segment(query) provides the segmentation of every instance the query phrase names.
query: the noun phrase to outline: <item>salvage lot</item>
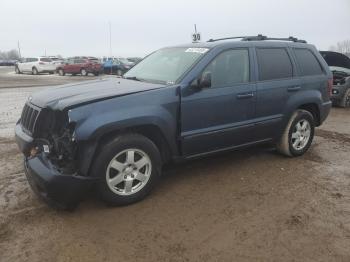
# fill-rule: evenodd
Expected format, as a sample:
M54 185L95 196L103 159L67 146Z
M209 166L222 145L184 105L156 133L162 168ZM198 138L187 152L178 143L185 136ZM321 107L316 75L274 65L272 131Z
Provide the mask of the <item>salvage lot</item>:
M33 87L51 85L91 79L95 77L48 76L14 75L9 68L0 68L0 155L0 261L287 261L350 261L350 155L350 109L333 108L330 116L324 125L317 129L313 145L309 152L299 158L286 158L265 147L252 148L243 151L228 153L167 168L161 181L150 196L143 201L127 207L109 208L97 200L92 194L72 213L53 210L38 200L29 187L23 173L22 158L13 140L13 127L20 114L25 99L32 92L44 87Z

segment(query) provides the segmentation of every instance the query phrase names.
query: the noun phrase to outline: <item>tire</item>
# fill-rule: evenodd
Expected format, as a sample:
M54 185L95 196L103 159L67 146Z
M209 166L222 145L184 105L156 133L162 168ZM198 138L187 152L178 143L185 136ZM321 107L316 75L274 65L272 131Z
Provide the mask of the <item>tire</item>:
M119 68L116 73L118 77L119 76L122 76L122 72Z
M161 159L159 151L155 144L150 139L138 134L126 134L115 137L101 146L93 163L92 170L92 175L100 178L97 184L97 191L103 201L110 205L116 206L132 204L143 199L149 194L156 183L159 179L161 172ZM133 155L129 153L134 152Z
M94 72L94 76L98 76L99 74L99 72Z
M87 69L82 68L80 71L81 76L87 76L88 74L89 73L85 70Z
M299 109L294 112L288 123L280 140L277 144L277 151L287 156L292 157L300 156L304 154L309 148L312 142L314 135L315 124L313 116L309 111Z
M348 88L339 104L340 107L344 107L345 108L350 107L350 88Z
M54 71L50 71L49 73L50 75L54 74Z
M64 76L65 74L64 70L61 68L59 70L58 68L58 73L60 76Z
M32 70L32 74L34 75L38 75L38 71L36 67L33 67Z
M21 72L18 67L17 65L15 68L15 73L17 74L21 74Z

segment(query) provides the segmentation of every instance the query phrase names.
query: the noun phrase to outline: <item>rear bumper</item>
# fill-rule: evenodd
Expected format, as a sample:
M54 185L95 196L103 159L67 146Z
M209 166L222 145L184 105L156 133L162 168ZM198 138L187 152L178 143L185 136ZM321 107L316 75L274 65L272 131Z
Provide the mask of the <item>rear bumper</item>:
M94 178L75 175L65 175L59 172L44 155L43 153L33 158L25 158L24 163L25 173L29 183L34 192L47 203L56 207L67 209L75 207L86 193L97 180Z
M320 125L325 121L328 116L332 106L332 101L329 101L322 103L320 110Z

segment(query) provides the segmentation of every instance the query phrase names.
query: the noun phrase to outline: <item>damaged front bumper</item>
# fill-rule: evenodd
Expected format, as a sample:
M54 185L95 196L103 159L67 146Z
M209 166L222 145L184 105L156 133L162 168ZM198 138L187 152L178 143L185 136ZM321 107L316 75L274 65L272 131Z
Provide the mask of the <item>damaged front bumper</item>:
M26 176L31 187L36 194L41 197L44 201L52 206L64 209L70 209L74 208L85 194L98 179L93 177L82 176L76 173L74 174L65 174L48 159L47 154L44 152L39 153L34 156L28 156L28 152L34 145L33 139L23 132L19 124L17 124L15 131L16 141L20 149L24 154L24 167Z

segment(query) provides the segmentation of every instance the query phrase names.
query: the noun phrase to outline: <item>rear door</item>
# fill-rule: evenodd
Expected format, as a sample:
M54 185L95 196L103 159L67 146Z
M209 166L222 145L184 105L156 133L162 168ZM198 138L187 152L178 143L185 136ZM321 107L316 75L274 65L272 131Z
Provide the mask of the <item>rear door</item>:
M251 51L247 48L237 48L223 51L219 54L206 66L200 75L211 74L211 85L206 88L189 87L182 91L181 106L181 129L182 147L184 155L189 156L232 147L247 143L252 140L253 123L255 114L255 105L256 85L251 79L251 64L252 66Z
M328 92L327 88L328 84L328 78L326 73L323 69L315 55L310 49L304 48L293 48L296 59L298 66L302 89L305 90L313 90L318 89L322 95L324 102L328 100Z
M280 132L283 127L283 118L286 113L285 111L287 102L289 98L293 93L298 92L301 87L299 78L295 77L296 73L295 65L292 59L292 55L291 50L287 47L256 47L257 73L257 98L256 113L257 121L255 134L256 140L262 140L275 138Z

